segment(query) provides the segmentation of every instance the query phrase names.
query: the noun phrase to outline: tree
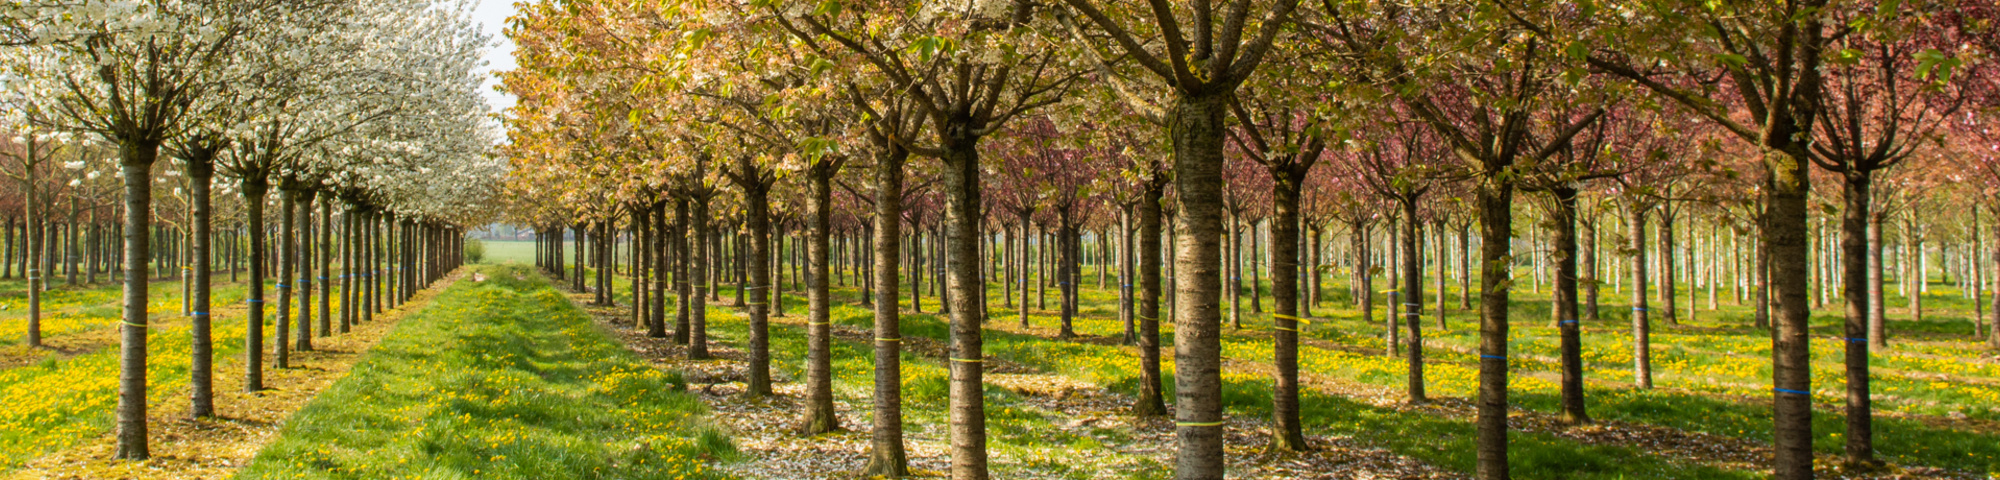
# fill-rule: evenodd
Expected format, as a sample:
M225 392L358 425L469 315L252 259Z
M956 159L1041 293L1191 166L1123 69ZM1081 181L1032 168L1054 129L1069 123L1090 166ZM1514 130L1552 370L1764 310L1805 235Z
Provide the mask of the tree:
M1221 12L1210 1L1176 5L1155 1L1149 10L1088 0L1064 0L1073 12L1059 12L1059 17L1089 51L1087 56L1132 109L1164 125L1174 151L1173 171L1177 195L1176 211L1182 216L1177 233L1186 243L1176 246L1176 377L1177 479L1213 478L1223 476L1223 420L1221 410L1219 276L1223 155L1229 100L1237 89L1255 73L1299 3L1295 0L1263 2L1237 1ZM1114 69L1107 58L1124 58L1123 70ZM1143 32L1161 32L1158 41L1151 41Z

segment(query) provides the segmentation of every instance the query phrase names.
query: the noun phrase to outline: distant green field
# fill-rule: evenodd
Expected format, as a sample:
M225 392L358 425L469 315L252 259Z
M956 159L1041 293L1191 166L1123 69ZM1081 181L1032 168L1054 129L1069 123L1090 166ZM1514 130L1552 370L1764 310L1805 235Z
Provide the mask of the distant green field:
M483 263L498 264L511 263L530 264L534 262L534 241L495 241L489 240L484 242L486 249L486 257Z

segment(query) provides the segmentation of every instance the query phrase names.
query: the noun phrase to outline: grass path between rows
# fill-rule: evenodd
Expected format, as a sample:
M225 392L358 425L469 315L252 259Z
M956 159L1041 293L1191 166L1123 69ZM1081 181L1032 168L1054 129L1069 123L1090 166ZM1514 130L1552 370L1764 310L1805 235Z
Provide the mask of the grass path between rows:
M405 319L344 378L291 418L276 441L260 452L236 479L542 479L724 478L707 463L735 455L731 440L707 423L702 402L682 390L679 380L646 365L592 323L587 316L525 267L473 266L471 276L446 288L429 306Z

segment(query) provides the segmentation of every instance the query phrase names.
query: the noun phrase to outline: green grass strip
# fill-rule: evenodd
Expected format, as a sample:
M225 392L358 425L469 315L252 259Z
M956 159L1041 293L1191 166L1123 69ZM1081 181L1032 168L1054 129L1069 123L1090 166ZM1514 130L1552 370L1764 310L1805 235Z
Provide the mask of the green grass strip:
M573 479L724 479L707 462L736 455L733 442L706 422L701 401L675 387L678 380L643 363L593 324L587 315L522 267L482 267L487 282L460 281L435 298L432 305L402 321L349 375L296 414L277 439L240 473L238 478L383 479L392 478Z

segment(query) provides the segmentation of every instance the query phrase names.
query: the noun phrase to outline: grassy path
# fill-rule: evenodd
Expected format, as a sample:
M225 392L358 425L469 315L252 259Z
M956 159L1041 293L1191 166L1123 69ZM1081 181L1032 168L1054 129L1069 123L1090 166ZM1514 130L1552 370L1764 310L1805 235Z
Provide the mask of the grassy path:
M645 365L609 337L560 294L522 267L472 267L484 279L459 281L440 294L431 306L405 319L342 380L293 417L278 438L237 476L244 479L539 478L720 478L707 461L734 455L731 440L708 425L701 402L680 390L678 380Z

